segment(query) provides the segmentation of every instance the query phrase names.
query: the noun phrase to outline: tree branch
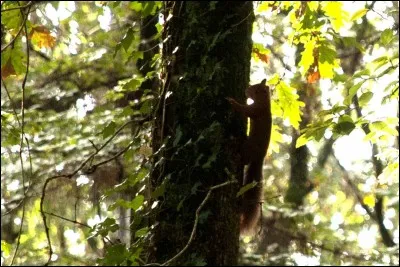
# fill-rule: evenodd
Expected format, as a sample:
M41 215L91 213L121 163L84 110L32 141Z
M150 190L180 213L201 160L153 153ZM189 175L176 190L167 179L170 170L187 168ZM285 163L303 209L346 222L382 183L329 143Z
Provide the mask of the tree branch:
M45 229L46 237L48 242L49 252L49 258L45 265L48 266L50 262L53 251L50 236L49 229L46 218L46 213L43 206L44 204L46 189L49 183L53 180L60 178L65 178L70 179L74 176L90 161L103 149L123 130L126 126L133 122L143 123L149 119L147 118L139 120L131 120L127 122L118 129L101 147L90 155L87 159L82 162L82 164L71 173L67 174L56 175L52 177L47 178L42 189L42 192L40 200L40 211L44 225ZM109 161L104 161L106 162L102 164L104 164ZM129 146L132 144L130 142Z

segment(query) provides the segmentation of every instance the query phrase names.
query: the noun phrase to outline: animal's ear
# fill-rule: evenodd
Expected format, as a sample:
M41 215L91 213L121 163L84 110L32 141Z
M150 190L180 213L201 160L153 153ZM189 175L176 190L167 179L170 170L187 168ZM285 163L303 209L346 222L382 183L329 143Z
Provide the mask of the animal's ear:
M260 84L263 85L267 84L266 83L266 79L263 79Z

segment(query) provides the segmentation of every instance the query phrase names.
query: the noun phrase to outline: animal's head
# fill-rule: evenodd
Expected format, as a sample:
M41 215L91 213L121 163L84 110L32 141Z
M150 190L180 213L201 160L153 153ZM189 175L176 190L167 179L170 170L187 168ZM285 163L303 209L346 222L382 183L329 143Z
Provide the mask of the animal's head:
M263 102L269 100L269 86L266 85L266 79L262 79L261 83L249 86L246 90L246 92L245 92L247 97L252 99L255 102Z

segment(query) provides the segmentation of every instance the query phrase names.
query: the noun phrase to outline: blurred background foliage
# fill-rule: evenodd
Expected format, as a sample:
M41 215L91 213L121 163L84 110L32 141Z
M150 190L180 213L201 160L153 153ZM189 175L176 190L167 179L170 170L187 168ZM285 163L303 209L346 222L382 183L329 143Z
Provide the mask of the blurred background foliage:
M152 209L146 206L148 199L162 193L162 188L150 195L147 191L151 152L151 117L159 99L158 93L148 81L164 78L160 70L160 40L164 20L161 2L85 1L1 1L1 127L1 235L2 265L41 265L49 259L48 235L52 243L53 254L49 260L55 265L130 264L144 264L145 242L150 230L141 223ZM240 260L242 264L275 265L398 265L399 214L398 133L398 49L399 9L397 1L319 2L267 2L253 2L256 18L253 30L252 84L267 77L272 90L273 133L269 152L265 160L263 217L261 231L256 237L241 237ZM148 39L142 39L145 28L153 26L156 32Z

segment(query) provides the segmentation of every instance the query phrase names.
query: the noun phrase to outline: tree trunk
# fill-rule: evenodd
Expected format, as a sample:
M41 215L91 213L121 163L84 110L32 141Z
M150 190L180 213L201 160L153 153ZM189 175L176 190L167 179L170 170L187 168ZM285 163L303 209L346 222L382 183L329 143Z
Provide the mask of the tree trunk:
M240 163L239 150L245 134L245 119L234 113L225 97L229 96L244 100L244 90L249 84L250 61L252 44L251 39L252 26L254 19L252 2L203 2L199 1L179 2L164 2L165 20L163 42L163 83L160 103L153 130L153 148L155 155L151 177L153 193L160 195L157 209L153 218L154 232L149 253L149 262L164 263L180 253L171 263L179 265L205 264L210 265L237 265L239 228L238 201L236 197L243 172L243 167ZM235 181L211 191L208 200L204 201L211 188L228 181ZM191 236L195 228L195 234Z

